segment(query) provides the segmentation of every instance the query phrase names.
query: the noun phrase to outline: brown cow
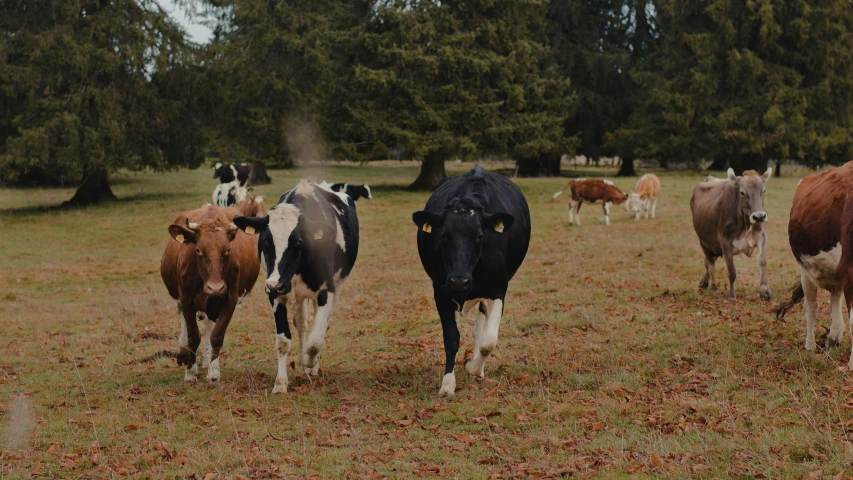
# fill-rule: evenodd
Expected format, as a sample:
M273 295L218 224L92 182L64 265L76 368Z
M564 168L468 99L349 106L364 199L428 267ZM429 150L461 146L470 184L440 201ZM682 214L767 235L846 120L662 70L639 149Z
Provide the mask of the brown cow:
M250 217L258 217L258 218L266 216L265 202L264 204L265 197L261 195L253 196L249 195L247 199L239 203L236 207L240 212L240 215Z
M257 251L257 237L238 230L231 220L241 212L234 208L220 208L206 204L198 209L182 213L168 229L172 238L167 245L161 261L161 276L170 294L178 303L178 311L182 327L177 358L179 365L187 365L184 381L194 381L198 372L196 353L201 341L196 316L205 322L206 338L202 364L208 368L207 380L217 381L221 376L218 357L224 340L224 336L238 301L250 293L257 279L259 271L259 259ZM212 351L207 351L208 341Z
M753 170L746 171L742 176L736 176L733 170L729 168L727 180L706 180L696 186L690 201L694 227L705 255L705 264L706 272L700 284L701 289L709 287L715 292L717 288L714 278L714 265L717 258L722 256L726 263L730 283L729 298L735 298L734 284L737 274L733 257L741 252L750 257L754 249L758 246L758 263L761 275L760 284L760 297L767 300L772 296L765 273L766 265L766 248L767 236L764 228L767 218L763 203L765 185L772 173L772 167L761 176Z
M844 325L842 308L844 296L850 301L853 296L851 280L853 260L853 239L849 235L853 220L850 216L853 211L853 206L847 199L848 193L853 187L853 161L842 166L805 177L798 186L792 204L788 229L790 246L800 269L800 279L793 292L792 299L777 309L777 317L781 319L791 307L803 300L807 326L805 349L813 351L816 347L814 329L817 310L817 289L830 291L831 314L832 322L824 345L827 349L838 344L844 331Z
M611 206L621 204L627 201L628 197L609 180L593 179L575 179L569 181L563 189L553 195L554 200L561 195L565 189L571 189L572 197L569 208L569 221L571 225L574 221L580 227L579 211L583 202L592 203L602 203L604 214L603 221L609 226L609 215Z
M638 181L636 185L636 193L632 190L629 195L629 199L625 204L627 210L635 212L635 221L640 219L642 214L647 221L651 212L651 219L655 218L656 205L660 192L660 180L655 174L644 174Z

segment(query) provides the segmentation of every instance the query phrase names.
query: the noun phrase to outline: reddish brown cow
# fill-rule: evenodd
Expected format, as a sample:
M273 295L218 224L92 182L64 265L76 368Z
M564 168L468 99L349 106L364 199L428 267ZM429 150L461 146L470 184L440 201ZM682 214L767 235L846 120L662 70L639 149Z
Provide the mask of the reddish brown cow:
M205 322L205 346L202 363L208 369L207 380L218 381L221 375L218 357L224 340L224 335L239 300L249 294L256 281L259 271L259 261L256 236L239 231L231 220L241 212L234 208L223 208L207 205L198 209L182 213L168 229L172 238L167 245L161 261L161 276L170 294L178 302L178 311L182 327L177 358L179 365L187 365L184 381L194 381L198 372L196 353L201 342L196 316Z
M260 195L254 196L249 195L247 199L239 203L236 207L240 212L240 215L250 217L258 217L258 218L266 216L266 212L264 200L264 196Z
M807 328L805 349L812 350L816 348L814 327L817 310L817 293L819 288L830 292L832 322L824 346L829 348L838 344L844 331L843 313L842 308L844 297L848 300L848 311L853 294L853 218L853 205L848 198L848 193L853 187L853 161L841 167L833 168L819 174L812 174L803 179L797 187L791 209L788 231L790 246L800 268L800 279L794 290L791 300L777 308L777 316L781 319L788 310L803 299ZM852 355L850 367L853 367Z
M611 206L622 204L628 200L628 196L620 190L610 180L592 179L577 179L568 181L564 189L554 194L553 197L555 199L567 189L571 189L572 197L569 208L569 219L570 225L573 221L580 227L579 211L583 202L592 203L602 203L604 214L603 221L609 226L609 215Z

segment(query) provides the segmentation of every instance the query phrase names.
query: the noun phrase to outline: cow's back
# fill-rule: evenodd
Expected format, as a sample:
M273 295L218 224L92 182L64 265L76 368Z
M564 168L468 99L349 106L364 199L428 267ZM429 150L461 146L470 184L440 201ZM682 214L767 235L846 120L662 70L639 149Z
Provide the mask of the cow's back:
M651 199L659 197L660 193L660 180L655 174L644 174L637 183L637 194L639 194L641 199Z
M803 255L815 256L822 252L828 252L837 247L841 239L842 219L847 193L853 185L853 161L840 167L831 169L819 174L813 174L804 178L797 187L791 209L788 229L790 246L797 261L801 262Z

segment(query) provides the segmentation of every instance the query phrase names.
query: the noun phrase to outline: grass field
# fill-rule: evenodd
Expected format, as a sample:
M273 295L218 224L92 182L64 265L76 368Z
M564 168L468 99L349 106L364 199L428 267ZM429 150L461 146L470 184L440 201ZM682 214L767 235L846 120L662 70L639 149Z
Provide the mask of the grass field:
M117 202L81 210L54 209L72 190L0 190L0 353L0 475L4 478L187 478L256 478L310 476L326 478L427 477L519 477L842 478L853 475L853 379L845 368L850 348L849 331L839 349L815 353L804 351L805 323L800 306L779 323L771 312L798 273L787 243L786 222L798 175L769 181L766 199L769 222L768 276L775 300L759 302L756 259L738 257L737 301L725 297L724 261L717 262L721 292L700 292L697 287L704 269L688 206L691 190L704 174L660 172L663 192L655 220L637 222L614 207L611 226L598 225L599 207L583 207L581 228L567 225L567 200L550 201L565 179L518 179L531 207L533 229L530 252L509 290L498 348L486 365L486 379L477 382L457 367L457 397L437 399L444 361L440 326L428 278L419 264L411 213L422 208L428 195L402 189L417 175L415 166L389 164L270 172L275 183L257 189L273 201L301 177L371 183L375 199L360 201L361 253L332 318L319 378L312 381L291 369L288 394L269 396L275 375L274 325L260 280L246 303L238 308L225 339L221 382L183 384L183 369L163 353L176 351L180 323L159 275L159 259L169 238L166 228L178 213L207 201L215 184L208 169L166 174L119 174L114 177ZM459 362L470 356L472 316L463 320ZM829 323L828 294L822 293L819 324L824 333ZM613 179L626 191L637 179ZM457 174L471 164L447 164Z

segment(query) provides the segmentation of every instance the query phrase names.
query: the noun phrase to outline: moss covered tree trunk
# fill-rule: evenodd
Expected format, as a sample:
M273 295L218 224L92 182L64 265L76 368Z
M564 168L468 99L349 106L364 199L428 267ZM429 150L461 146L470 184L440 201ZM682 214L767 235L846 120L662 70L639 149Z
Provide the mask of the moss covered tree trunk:
M104 199L116 199L109 185L107 171L103 169L90 174L85 174L81 184L71 199L63 203L62 207L71 206L84 206L99 202Z
M560 176L560 162L561 160L559 155L542 155L537 157L520 159L517 160L518 171L518 176L525 177L550 176Z
M412 190L434 190L447 176L445 166L446 153L442 150L436 150L427 154L422 163L420 173L416 180L408 187Z
M634 158L622 158L621 165L619 170L616 176L623 177L632 177L637 175L634 166Z

